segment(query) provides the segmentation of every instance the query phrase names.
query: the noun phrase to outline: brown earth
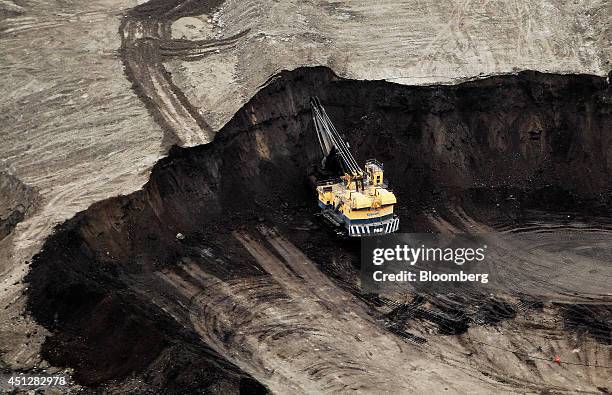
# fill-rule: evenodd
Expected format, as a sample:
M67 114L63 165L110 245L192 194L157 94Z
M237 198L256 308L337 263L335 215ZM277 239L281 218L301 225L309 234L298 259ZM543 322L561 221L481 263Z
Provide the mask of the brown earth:
M499 392L548 391L563 393L606 391L611 363L610 328L610 187L612 179L612 98L605 78L586 75L560 75L526 72L447 86L412 87L377 81L342 80L326 68L302 68L276 77L251 99L209 144L192 148L175 148L154 167L150 180L141 191L102 201L59 226L33 261L28 279L28 307L34 317L52 333L43 346L43 356L54 365L74 367L78 382L120 392L133 384L141 391L191 392L258 391L319 393L355 390L363 392ZM398 196L402 232L491 232L515 235L522 248L502 243L493 263L506 288L490 296L476 291L460 297L420 289L393 295L364 295L357 284L358 244L334 239L312 219L316 206L305 181L309 168L321 158L307 107L310 95L319 96L339 129L345 133L359 162L374 156L385 163L388 177ZM550 360L560 353L565 363L558 367Z
M512 0L485 3L464 1L282 1L256 0L215 2L172 1L143 3L130 0L98 0L77 3L53 0L0 0L1 105L0 126L0 161L12 180L0 183L0 214L12 230L0 242L1 279L0 364L2 371L71 372L66 366L77 367L79 382L91 384L102 380L101 391L129 392L232 391L261 390L245 375L246 370L270 387L284 391L297 367L277 358L284 345L260 339L222 341L237 321L256 309L249 294L221 305L246 307L237 318L222 308L212 314L223 318L221 330L211 333L199 321L208 304L197 297L189 320L180 321L176 310L176 289L188 294L206 287L178 286L171 273L162 280L171 283L167 305L155 298L180 323L177 327L161 318L149 320L151 295L146 288L144 302L128 292L99 299L94 320L85 313L82 321L57 328L39 316L37 321L23 311L28 302L28 284L23 281L31 259L55 227L93 203L138 190L147 181L151 168L173 143L186 146L208 141L277 71L307 65L329 65L341 76L364 80L385 79L405 84L451 83L523 70L605 75L609 71L611 3L604 0L573 1L549 0L520 4ZM537 194L498 188L492 193L474 192L458 203L443 201L421 216L403 212L402 223L414 223L416 228L449 231L483 229L483 223L519 239L527 251L549 251L534 260L531 253L511 256L522 263L521 271L501 260L504 278L531 268L516 284L543 296L550 304L531 298L490 301L481 310L457 311L457 302L435 298L361 296L354 287L355 248L347 247L326 267L329 252L344 246L324 239L305 246L296 237L315 225L296 225L289 239L351 292L378 307L389 330L418 342L434 333L460 332L469 327L467 335L438 337L420 349L435 358L512 385L527 382L532 391L599 392L609 389L602 364L610 358L605 339L609 329L606 300L597 296L608 277L605 269L609 215L601 212L603 198L555 187L556 183ZM328 314L319 314L309 298L307 303L318 318L315 327L329 326L331 333L348 333L354 329L330 324ZM320 343L306 351L296 345L291 360L320 360ZM111 320L119 322L115 348L93 324L103 327ZM320 382L296 376L290 382L320 393ZM262 316L272 321L253 320L256 331L263 321L279 329L278 316L265 309ZM288 208L281 220L308 221L311 217ZM195 342L173 334L193 321ZM324 375L339 368L333 357L324 370L319 366L305 371ZM228 241L231 251L242 249L248 239L238 234ZM86 273L65 266L68 280L79 284ZM341 343L333 350L358 350L363 336L357 334L356 343ZM435 378L429 369L430 384L437 392L450 377ZM553 354L560 353L565 363L560 369L548 362ZM252 259L252 251L230 256L231 262ZM516 210L518 196L527 206L550 212ZM100 360L100 354L110 346L117 360ZM252 354L264 355L268 365L252 364ZM51 366L40 354L44 342L44 353L64 366ZM389 380L390 389L402 388L409 380ZM238 284L213 292L217 296L228 290L249 290ZM392 366L406 362L387 350ZM130 357L131 344L136 351L146 350L141 359ZM195 346L203 339L218 352ZM37 322L43 322L56 334L47 340L48 331ZM267 257L260 267L274 272ZM151 334L152 342L139 338L143 331ZM257 224L266 225L266 219L257 212ZM269 234L269 225L253 233ZM469 323L498 322L496 327ZM586 214L573 213L585 203ZM221 261L227 249L216 250ZM326 298L315 298L316 304L325 304ZM101 289L116 289L103 282ZM264 284L262 300L268 300ZM470 200L485 197L475 205ZM187 267L197 277L196 267Z

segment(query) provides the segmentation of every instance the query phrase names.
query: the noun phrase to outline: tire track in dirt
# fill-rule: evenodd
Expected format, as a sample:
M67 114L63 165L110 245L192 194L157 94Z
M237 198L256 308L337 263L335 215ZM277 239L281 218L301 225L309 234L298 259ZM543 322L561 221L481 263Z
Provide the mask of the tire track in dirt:
M206 344L277 393L333 393L355 391L370 393L423 393L444 386L456 393L467 393L477 388L482 393L490 393L494 387L483 375L479 379L457 366L446 364L423 352L418 347L390 334L366 312L366 307L352 295L338 287L326 276L294 245L271 229L260 227L258 233L235 233L234 237L238 240L268 274L264 276L221 281L193 263L182 266L179 272L166 272L159 276L171 294L181 295L180 299L152 297L167 310L178 311L188 314L194 328ZM177 306L176 300L191 300L189 306Z
M161 41L167 33L169 26L169 22L150 18L127 17L121 26L122 48L121 52L128 77L132 82L136 91L156 120L165 130L167 139L183 146L192 146L206 143L212 140L214 133L179 89L172 82L170 75L166 70L162 62L162 56L159 46Z
M449 209L458 226L472 233L479 233L488 245L487 260L491 268L491 281L499 285L499 289L511 294L520 294L543 298L548 301L563 300L573 303L600 298L608 299L610 295L607 279L612 278L612 269L604 257L577 255L578 249L593 248L600 244L609 245L612 241L612 235L605 223L595 227L587 224L569 226L541 223L537 228L527 229L520 227L521 232L514 232L510 229L499 235L494 228L477 220L467 213L463 207L456 206ZM564 255L546 250L543 246L553 241L555 246L564 248Z
M165 3L154 0L135 8L125 16L119 30L122 42L121 53L128 79L132 82L135 90L154 118L164 130L166 135L166 145L175 143L181 146L194 146L210 142L214 136L215 132L202 117L196 107L192 105L181 89L174 84L170 73L166 69L162 61L169 59L182 59L188 61L199 60L211 54L236 47L239 39L248 34L248 29L232 36L214 40L197 40L171 39L171 24L180 17L196 13L210 12L215 6L215 1L210 4L200 4L187 0L181 0Z
M240 38L244 37L249 31L248 29L227 38L211 40L199 40L195 41L180 39L162 41L159 47L162 57L177 58L191 61L198 60L209 54L218 52L222 50L227 50L236 46Z
M609 363L609 346L605 345L606 318L588 310L612 306L612 298L607 281L612 275L609 265L611 235L609 229L610 223L603 218L567 221L566 216L550 216L550 222L541 213L537 220L512 225L499 222L494 226L473 217L460 206L450 206L446 215L428 215L432 225L442 232L459 233L479 233L489 246L487 261L491 265L490 281L501 284L501 291L495 288L496 297L511 303L517 311L516 318L504 322L494 329L478 325L471 326L468 332L456 337L436 337L436 341L428 341L425 351L456 363L463 363L473 369L505 383L540 391L545 388L556 393L575 393L571 383L587 382L594 388L603 388ZM567 318L563 318L563 310L582 309L585 321L594 320L594 329L584 325L568 337ZM409 328L417 334L427 334L427 325L413 319ZM462 291L462 297L472 297L478 290ZM598 331L600 336L586 336L584 330ZM558 365L552 362L557 354L566 365ZM578 313L574 321L580 323L582 319ZM507 232L498 233L501 228Z

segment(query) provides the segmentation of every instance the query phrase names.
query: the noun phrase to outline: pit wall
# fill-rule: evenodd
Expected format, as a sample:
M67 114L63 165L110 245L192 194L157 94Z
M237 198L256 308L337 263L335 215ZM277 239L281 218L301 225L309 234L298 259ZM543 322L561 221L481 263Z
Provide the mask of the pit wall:
M137 274L143 276L178 264L181 257L196 252L197 245L215 239L226 248L224 261L208 265L205 269L220 278L235 278L262 273L225 235L238 228L264 220L283 226L282 207L308 207L316 202L305 182L310 167L320 160L320 150L311 122L308 97L318 95L338 129L344 133L359 163L374 157L385 163L386 176L398 196L400 211L407 214L456 199L465 199L469 191L505 190L509 194L520 191L535 204L541 196L552 209L556 200L571 196L574 202L608 214L612 181L612 110L610 90L603 78L585 75L553 75L530 72L484 79L453 86L412 87L377 81L342 80L326 68L302 68L276 76L239 111L210 144L191 148L175 148L153 168L150 180L141 191L100 202L59 226L33 261L29 277L29 308L36 319L55 334L47 340L44 357L55 365L75 367L81 382L93 384L145 370L176 348L191 347L194 360L205 354L210 361L224 360L207 349L201 350L189 329L181 329L172 317L130 290L128 278ZM126 332L116 333L115 355L129 355L134 346L151 351L141 359L97 360L94 352L75 355L56 352L77 345L93 351L105 348L95 323L112 321L117 316ZM240 380L251 380L234 367L229 367L228 385L239 386ZM539 193L552 188L560 192L553 196ZM145 339L160 339L153 348ZM410 221L404 221L403 230L410 230Z

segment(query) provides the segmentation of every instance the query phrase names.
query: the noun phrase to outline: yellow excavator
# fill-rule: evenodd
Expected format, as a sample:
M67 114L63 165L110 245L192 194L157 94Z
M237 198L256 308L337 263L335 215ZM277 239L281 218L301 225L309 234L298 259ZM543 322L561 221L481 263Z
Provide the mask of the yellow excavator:
M364 168L360 167L350 151L348 144L337 131L317 97L312 97L310 101L313 120L323 156L322 166L326 167L333 159L339 164L341 177L317 183L316 188L321 215L341 233L351 237L378 236L387 234L397 231L399 226L399 218L394 213L394 206L397 202L396 196L388 188L384 176L383 164L374 159L366 160Z

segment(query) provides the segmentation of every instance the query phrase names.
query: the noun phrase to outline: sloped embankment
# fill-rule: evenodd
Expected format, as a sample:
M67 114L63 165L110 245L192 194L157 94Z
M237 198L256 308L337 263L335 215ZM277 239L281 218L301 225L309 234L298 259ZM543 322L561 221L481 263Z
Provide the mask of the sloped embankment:
M297 247L323 271L350 284L357 262L354 246L332 239L311 221L315 206L305 180L310 167L319 160L319 147L312 129L308 100L311 95L319 96L339 129L344 131L359 161L375 156L386 164L387 175L399 197L403 231L436 231L429 212L433 206L451 215L452 207L464 207L482 218L518 216L528 208L559 212L572 209L609 218L612 161L612 98L604 78L582 75L553 75L530 72L484 79L453 86L409 87L377 81L342 80L325 68L305 68L281 73L240 110L210 144L187 149L175 148L155 166L149 182L139 192L100 202L58 227L33 262L29 282L29 307L35 318L52 332L43 349L44 357L54 364L75 367L77 380L88 385L107 383L109 390L121 389L130 374L137 373L143 390L175 392L260 392L266 390L258 381L288 390L306 390L305 383L320 383L309 389L318 391L339 384L365 389L358 376L334 374L341 361L334 361L326 371L304 369L295 377L278 370L295 359L285 356L293 335L305 340L335 317L333 303L323 310L319 300L315 317L290 315L290 321L276 322L292 305L292 288L280 282L274 271L289 258L301 256L289 247L279 250L270 228ZM415 389L410 377L394 378L390 390ZM254 313L248 298L263 297L270 307ZM490 323L513 318L504 303L490 307L504 314ZM420 374L418 379L435 387L453 385ZM371 305L353 300L354 309L375 315ZM200 294L219 290L207 298L228 311L218 312ZM311 350L295 352L316 362L322 355ZM253 328L248 341L242 341L241 327ZM363 315L363 326L375 331L376 325ZM354 298L344 291L335 290L331 295ZM294 323L280 334L270 330ZM411 348L410 358L423 354ZM482 388L491 384L482 375ZM358 295L354 283L346 288ZM312 273L298 281L319 277ZM359 334L347 333L348 337L360 339ZM266 256L264 250L278 251Z
M35 210L38 199L38 195L36 191L22 182L15 176L8 172L4 171L0 171L0 241L12 232L16 225L29 215Z

